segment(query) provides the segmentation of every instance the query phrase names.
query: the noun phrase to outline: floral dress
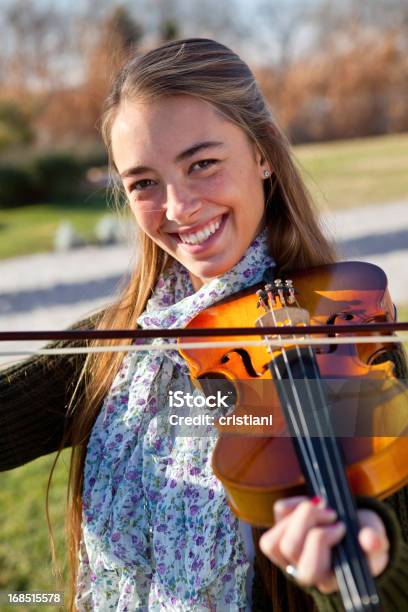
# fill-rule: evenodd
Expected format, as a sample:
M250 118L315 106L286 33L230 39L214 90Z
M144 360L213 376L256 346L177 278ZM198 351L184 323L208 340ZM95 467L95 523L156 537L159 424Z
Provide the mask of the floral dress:
M127 354L107 396L90 435L84 469L82 529L76 599L77 610L120 611L176 611L185 612L215 610L243 611L248 609L247 582L250 565L239 522L228 506L223 488L212 472L210 459L217 438L212 427L199 435L180 433L169 420L169 390L191 390L187 367L177 351L158 352L151 350ZM182 327L201 310L226 297L261 280L265 271L274 264L268 253L265 229L252 243L243 257L230 271L212 280L195 293L186 269L177 262L160 278L144 312L137 321L144 328L169 328ZM164 340L153 340L152 345Z

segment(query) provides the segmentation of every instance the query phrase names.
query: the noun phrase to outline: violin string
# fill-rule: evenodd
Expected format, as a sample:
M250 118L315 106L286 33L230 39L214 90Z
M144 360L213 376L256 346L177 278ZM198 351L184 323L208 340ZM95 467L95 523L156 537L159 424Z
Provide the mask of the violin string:
M302 451L303 460L307 464L312 467L312 471L309 470L309 474L315 476L315 482L320 482L320 487L314 490L322 495L327 497L327 492L325 488L319 464L316 457L312 443L310 442L309 448L311 448L312 458L306 457L304 451ZM312 406L314 402L302 355L298 344L295 344L295 348L302 371L306 389ZM303 417L303 410L300 409L299 416L303 422L302 424L303 434L308 441L310 438L310 430ZM285 300L281 300L281 301L285 314L291 325L293 325L290 314L287 308ZM314 411L315 420L315 426L317 423L319 434L322 434L319 421L316 418ZM349 601L352 601L350 590L346 584L345 585ZM325 447L324 452L326 456L326 465L330 466L330 462ZM341 567L344 567L346 559L342 559ZM333 485L334 474L330 473L330 475ZM312 353L311 355L313 367L315 364ZM290 374L290 364L287 362L287 367ZM273 312L273 316L276 325L276 318ZM296 339L296 336L292 336L292 339ZM314 367L316 376L316 368ZM283 348L282 353L285 352ZM310 351L310 345L308 345Z
M322 441L321 448L325 460L325 464L328 471L329 483L336 499L336 507L344 513L344 508L341 496L337 494L336 480L326 445L326 438L323 434L321 423L314 409L314 400L306 370L303 357L298 344L295 343L295 348L302 371L306 389L312 408L312 416L318 435ZM338 547L338 555L340 563L336 574L340 584L341 582L344 604L347 609L353 609L353 602L361 609L362 604L360 593L353 579L346 556L346 552L343 547ZM320 398L320 404L323 409L323 413L327 418L327 410L326 401L323 392L320 376L314 354L309 343L305 349L308 351L314 373L314 378ZM282 294L281 299L285 314L291 326L293 323L283 295ZM322 477L319 463L317 460L313 465L319 477L318 479L322 481ZM310 436L310 430L306 422L306 434ZM358 576L361 591L361 577L364 583L364 576ZM327 491L325 490L318 493L325 494L327 499ZM295 297L297 308L301 307ZM367 593L367 585L364 584L363 588ZM296 335L292 338L296 341ZM338 460L337 455L334 459Z
M321 411L325 418L326 436L321 426L321 422L314 410L312 413L316 430L321 438L327 437L328 432L332 438L333 434L329 413L328 414L326 399L323 391L320 373L317 367L316 359L309 342L306 346L306 350L308 351L315 377L316 387L320 397ZM295 347L300 362L310 401L313 405L314 401L301 352L296 342ZM337 491L336 480L333 470L329 469L329 473L331 478L331 484L340 506L344 510L340 496L336 495ZM328 467L330 468L331 465L327 451L327 448L323 444L323 450ZM291 325L292 324L290 314L285 302L284 310ZM301 309L301 306L296 298L296 306ZM311 340L310 336L306 336L305 340ZM292 336L293 340L296 340L296 336ZM306 432L310 435L310 429ZM320 471L320 465L316 468ZM340 458L336 456L336 460Z
M306 348L309 354L319 395L323 414L325 418L326 435L323 437L322 424L316 413L312 410L314 423L323 442L321 446L325 460L325 465L328 470L329 482L335 498L335 503L340 512L345 513L343 496L348 507L349 514L354 511L348 491L347 484L344 480L345 476L342 464L334 438L334 433L331 427L331 423L323 390L322 383L316 360L310 344ZM350 563L347 562L346 551L344 545L337 548L337 553L340 563L337 567L336 575L339 582L342 586L342 592L347 599L344 603L346 608L355 606L359 609L364 608L362 598L371 599L368 595L370 591L364 572L359 564L354 563L354 573L351 572ZM327 436L331 444L332 456L340 467L339 473L344 492L342 497L340 492L339 482L336 478L332 468L332 464L326 444ZM299 347L295 345L303 373L310 400L314 402L310 389L302 356ZM289 324L293 324L284 299L283 303ZM353 545L354 559L357 559L358 553ZM300 308L299 301L295 298L296 306ZM321 467L316 463L319 473Z
M337 444L333 443L334 433L328 408L326 403L326 399L324 394L321 380L312 348L311 348L310 343L307 347L312 363L315 375L318 382L317 387L320 396L320 400L323 408L322 413L325 419L325 424L326 430L330 435L328 436L332 444L332 449L336 456L335 458L339 465L343 465L338 450ZM335 495L338 491L338 480L333 480L335 485L333 488ZM343 486L347 486L344 479L341 484ZM350 511L354 508L349 504L348 510ZM348 496L346 496L346 503L349 501ZM344 474L344 470L340 473ZM340 500L340 496L336 497ZM299 305L297 300L296 299L297 305Z
M348 487L343 466L339 452L338 446L334 438L334 432L332 428L331 421L319 371L317 365L316 359L310 344L307 344L306 349L310 357L322 409L321 413L325 421L326 434L323 438L323 432L321 428L322 423L315 412L313 412L314 423L323 439L322 449L326 459L326 467L328 468L329 476L332 491L336 500L336 506L341 512L346 513L346 509L343 503L347 506L347 513L350 517L354 512L354 509ZM338 579L344 581L344 585L347 589L349 598L351 602L359 607L363 607L363 602L360 594L364 591L370 601L369 593L370 589L367 583L365 573L359 563L354 563L354 574L351 573L350 565L346 561L346 552L344 547L338 547L338 555L341 563L337 575ZM331 460L328 455L328 449L326 445L327 437L331 446L332 456L340 468L338 471L340 478L340 482L333 472ZM307 380L304 364L298 345L295 346L300 359L305 378ZM285 311L290 324L292 324L290 315L285 303ZM295 296L296 307L300 308L300 304ZM359 553L353 545L355 556ZM343 495L339 494L341 486L343 489ZM359 584L359 590L355 582L356 579ZM311 336L306 336L309 340ZM305 385L309 388L308 383Z
M314 401L313 396L302 355L298 344L295 342L295 348L302 371L302 374L306 390L309 397L310 404L313 405ZM290 325L293 325L287 305L283 295L280 298L285 314ZM310 429L307 422L303 418L304 424L303 432L309 439L310 435ZM320 436L323 433L320 427L320 423L315 415L315 411L312 411L317 428ZM313 464L322 482L319 463L317 461ZM311 353L309 344L307 346L309 349L315 375L317 374L313 357L313 353ZM327 493L322 486L321 494ZM296 336L292 334L291 340L296 340ZM328 457L326 454L326 461L328 462ZM303 417L303 410L300 411ZM290 362L288 366L290 369ZM299 304L296 305L300 308Z
M296 342L295 348L302 371L303 379L312 406L314 402L313 395L311 391L310 382L307 376L306 370L301 352ZM325 408L325 404L314 357L309 344L307 346L309 351L318 387L323 408ZM310 429L307 422L304 418L303 411L298 403L299 413L299 418L301 419L303 435L308 439L311 437L310 433ZM319 464L313 449L314 460L312 460L312 466L315 468L315 472L322 485L320 489L320 494L327 494L324 488ZM280 295L280 300L287 318L292 326L293 324L284 297ZM316 416L315 410L313 413L316 429L321 437L323 437L323 432L320 426L320 423ZM294 381L289 361L286 358L285 363L294 389ZM325 453L326 463L330 466L329 458L327 453L327 449L323 448ZM334 474L330 471L331 481L335 484ZM272 309L272 316L276 325L276 318ZM291 341L296 340L296 336L292 335ZM282 355L284 352L287 358L286 352L283 348ZM297 303L298 309L301 306ZM272 301L271 296L269 301Z
M286 352L283 347L281 352L284 360L298 412L297 415L300 419L300 424L303 431L303 435L299 437L299 425L295 417L294 411L287 396L286 389L284 393L287 407L292 426L296 434L296 438L301 451L303 460L305 463L312 481L312 485L316 491L320 491L327 496L314 449L309 435L310 431L307 425L304 421L304 417L299 398ZM344 580L341 580L344 585L343 593L347 592L347 599L344 601L346 609L350 608L351 603L354 599L349 587L351 581L344 575ZM277 322L274 310L272 304L273 298L268 295L270 303L270 312L275 326L277 326ZM283 381L278 367L273 358L272 362L277 380ZM304 374L304 379L308 385L306 373L303 360L298 347L296 347ZM347 566L346 560L343 555L343 559L340 565L340 570ZM309 452L305 452L305 441L308 448ZM354 596L358 598L358 592L355 591Z
M305 462L312 477L317 475L313 467L313 462L316 461L316 457L313 458L313 451L309 438L301 435L299 429L299 425L296 419L294 411L288 397L282 377L274 358L271 361L276 377L281 383L281 388L285 397L287 407L292 426L296 434L296 438L298 442ZM290 369L288 367L288 361L285 349L282 347L282 353L288 373L292 391L298 411L298 414L301 415L301 405ZM314 480L313 487L317 490L321 489L324 484L315 478ZM277 322L272 304L271 302L269 313L270 311L275 326L277 326ZM309 452L306 451L306 447L309 447Z
M347 598L344 602L347 609L351 606L353 600L361 606L361 601L358 590L351 579L351 573L348 571L349 577L348 581L343 569L347 567L347 561L345 557L345 551L341 551L341 563L339 567L341 575L339 577L344 586L343 592ZM319 464L316 457L313 446L309 444L309 450L311 450L312 458L305 455L304 446L301 450L304 462L313 468L309 473L311 477L315 476L315 481L319 480L321 485L317 492L327 496L323 482ZM288 362L286 351L282 348L282 353L294 394L303 433L308 441L310 438L310 430L307 423L304 418L303 411L299 406L298 397L289 360ZM295 343L295 348L303 374L303 378L312 407L314 402L309 383L303 358L299 348ZM322 390L319 386L320 378L319 378L313 353L309 344L308 348L310 355L320 393L323 408L325 407L325 403ZM285 314L291 325L293 325L283 294L277 286L280 303L284 310ZM275 327L277 324L275 315L272 305L274 298L272 292L267 293L271 306L270 311L274 321ZM321 438L323 433L321 429L319 420L317 419L314 411L312 410L315 422ZM323 444L323 452L326 459L325 463L330 468L331 465L327 450ZM329 469L329 478L333 489L335 490L335 479L331 469ZM293 422L293 413L290 418ZM340 505L343 506L340 499ZM277 369L275 366L275 373Z
M341 468L338 472L339 478L333 477L333 492L340 506L347 512L347 516L352 516L355 510L349 490L345 472L332 426L330 416L324 395L322 384L317 365L310 344L307 349L311 358L316 378L319 381L317 386L320 396L320 400L323 407L322 413L325 419L325 426L329 434L328 438L331 447L332 455L337 463ZM351 539L348 544L353 550L354 555L353 574L351 574L351 569L350 564L341 564L342 570L339 577L344 578L347 584L354 594L350 599L360 607L364 605L362 599L366 599L371 609L372 596L378 598L376 593L373 594L369 584L370 578L366 571L358 560L361 555L361 551L358 547L358 543ZM340 547L338 551L340 559L344 559L346 553L344 547ZM359 590L356 589L353 577L359 582ZM343 490L343 496L340 495L341 487ZM297 306L300 307L298 300L296 299ZM327 463L331 467L331 461ZM343 499L346 507L344 509ZM348 575L348 579L345 573L346 571ZM372 594L370 597L370 590Z
M303 447L302 451L305 457L306 464L309 460L309 457L304 448L304 440L299 434L298 427L297 423L294 417L293 410L287 394L286 389L284 384L282 384L281 388L285 397L286 404L288 407L289 415L292 423L291 423L294 430L297 431L297 438L298 436L300 446ZM282 383L283 383L281 375L279 369L272 358L272 363L275 373L276 378ZM318 486L318 482L314 482L314 486ZM260 320L261 326L263 326L262 319ZM309 469L313 475L313 470L311 470L309 465ZM273 311L271 312L273 319L274 317Z

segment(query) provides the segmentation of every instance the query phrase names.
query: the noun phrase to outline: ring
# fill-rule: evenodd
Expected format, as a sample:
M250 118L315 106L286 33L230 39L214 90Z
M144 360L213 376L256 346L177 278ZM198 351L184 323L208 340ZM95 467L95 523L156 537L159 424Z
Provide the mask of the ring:
M298 577L298 571L296 567L294 565L290 564L286 566L285 571L286 573L295 579L299 578Z

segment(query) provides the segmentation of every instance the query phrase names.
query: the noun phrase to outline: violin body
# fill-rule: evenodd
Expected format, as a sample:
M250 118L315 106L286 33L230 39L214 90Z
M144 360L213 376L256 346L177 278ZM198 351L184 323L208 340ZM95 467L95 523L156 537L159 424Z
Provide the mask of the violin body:
M229 348L215 347L211 349L194 348L179 350L188 363L193 380L203 389L204 381L227 380L233 386L236 404L232 415L272 416L273 426L256 426L237 423L240 419L229 419L229 423L218 423L219 437L213 455L213 470L224 486L232 510L242 519L256 526L270 526L274 523L273 504L277 499L306 492L304 476L286 422L269 364L280 356L282 350L261 346L240 348L245 337L234 337ZM388 361L373 365L390 347L377 341L369 344L343 344L323 345L315 351L320 376L328 388L335 430L340 432L339 440L350 488L354 494L386 497L408 482L408 390L394 376L393 364ZM360 262L343 262L291 273L298 304L310 314L310 324L327 324L333 327L332 337L336 337L336 325L385 322L394 319L394 308L388 292L386 274L376 266ZM260 314L257 307L256 286L216 304L197 315L188 325L188 329L247 326L254 325ZM199 342L197 338L190 337L188 342ZM309 390L300 388L300 396ZM221 340L214 332L213 340ZM364 425L360 423L362 412Z

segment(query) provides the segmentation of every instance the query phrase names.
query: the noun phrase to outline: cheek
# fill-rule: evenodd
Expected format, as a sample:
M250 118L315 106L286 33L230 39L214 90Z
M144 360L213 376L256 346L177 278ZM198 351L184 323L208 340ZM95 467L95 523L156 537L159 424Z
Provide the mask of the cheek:
M220 173L207 182L202 191L201 196L204 200L225 206L232 209L236 208L238 203L242 197L240 186L226 173Z
M256 175L255 170L251 172L245 164L240 167L234 168L233 172L226 170L218 173L209 181L205 185L202 196L213 200L221 204L225 204L241 214L253 214L258 207L258 200L262 209L264 201L262 181L258 180Z
M149 234L154 233L155 229L158 227L161 216L160 212L158 213L151 210L144 210L143 207L129 200L129 205L132 213L139 227L144 231Z
M234 182L226 170L220 170L212 176L204 178L200 183L198 187L199 195L204 199L210 199L221 202L230 199L234 194L236 189Z

